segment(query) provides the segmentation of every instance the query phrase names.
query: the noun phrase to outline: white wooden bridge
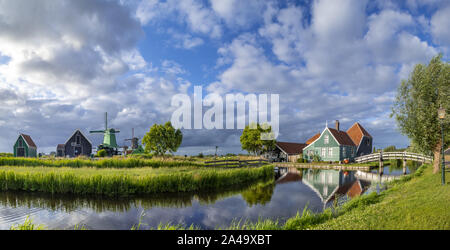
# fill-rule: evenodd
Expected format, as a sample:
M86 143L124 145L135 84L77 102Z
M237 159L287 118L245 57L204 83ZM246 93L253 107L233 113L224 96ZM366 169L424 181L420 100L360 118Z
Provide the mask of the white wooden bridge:
M427 156L421 154L406 152L378 152L380 153L375 153L358 157L354 158L356 163L360 163L375 162L380 161L380 159L385 160L390 160L394 159L407 160L425 163L430 163L433 161L433 157Z

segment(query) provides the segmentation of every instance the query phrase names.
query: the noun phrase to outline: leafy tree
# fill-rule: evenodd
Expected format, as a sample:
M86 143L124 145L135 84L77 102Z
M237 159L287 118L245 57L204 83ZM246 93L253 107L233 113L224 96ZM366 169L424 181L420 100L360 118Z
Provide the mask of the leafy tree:
M428 65L424 65L420 64L416 65L408 80L403 80L398 90L397 96L392 109L391 117L395 116L397 122L402 133L410 138L412 144L419 152L427 154L434 153L434 162L433 173L439 172L439 164L441 156L441 145L448 146L450 141L450 135L449 130L450 126L450 66L448 62L441 62L442 54L432 58ZM443 142L442 138L440 122L437 115L437 111L440 106L446 109L447 114L443 124L445 137Z
M396 147L394 145L390 145L392 146L389 146L383 149L384 152L393 152L397 151Z
M256 124L255 129L253 129L248 124L244 129L240 139L242 149L246 151L255 155L259 155L263 153L267 152L275 148L276 140L261 140L261 133L272 133L271 127L265 124L262 125Z
M182 140L182 134L181 130L177 129L177 130L173 128L171 122L167 122L165 125L159 124L154 124L142 139L142 143L144 144L146 153L153 152L157 155L165 155L166 151L171 153L176 152L181 144Z

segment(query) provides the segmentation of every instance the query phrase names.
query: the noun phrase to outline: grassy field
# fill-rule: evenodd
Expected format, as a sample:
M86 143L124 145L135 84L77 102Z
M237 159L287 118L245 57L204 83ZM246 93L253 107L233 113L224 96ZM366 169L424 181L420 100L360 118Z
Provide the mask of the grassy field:
M87 194L114 196L126 196L136 194L166 193L175 192L206 191L233 186L260 180L267 180L273 178L273 166L268 166L257 168L244 168L236 169L193 167L172 167L117 169L103 169L88 167L73 168L59 167L33 167L1 166L0 171L0 190L16 190L46 192L50 193Z
M137 168L150 167L154 168L163 167L197 166L203 166L203 163L192 161L179 159L163 158L148 159L116 157L118 158L103 158L99 159L79 158L70 159L58 158L28 158L6 157L0 157L0 166L20 166L57 167L66 167L79 168L84 167L107 168Z

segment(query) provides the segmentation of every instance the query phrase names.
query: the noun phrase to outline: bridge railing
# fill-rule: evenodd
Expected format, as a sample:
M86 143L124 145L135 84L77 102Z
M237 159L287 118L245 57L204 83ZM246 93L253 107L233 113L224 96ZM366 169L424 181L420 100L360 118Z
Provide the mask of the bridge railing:
M355 158L355 162L360 163L375 161L379 161L380 157L380 153L383 160L400 159L410 160L424 162L432 162L433 158L431 157L415 153L405 152L381 152L383 153L377 152L379 153L375 153L358 157Z

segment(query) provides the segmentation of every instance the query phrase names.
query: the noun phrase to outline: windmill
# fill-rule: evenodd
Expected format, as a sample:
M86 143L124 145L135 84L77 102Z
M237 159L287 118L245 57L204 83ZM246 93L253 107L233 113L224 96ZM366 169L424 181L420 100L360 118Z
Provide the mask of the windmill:
M134 128L132 128L132 138L123 140L126 141L131 141L131 149L133 150L137 149L139 145L138 146L139 142L139 138L135 137L134 134Z
M103 143L98 146L98 150L104 149L108 152L106 153L110 156L119 154L118 153L118 147L116 139L116 133L119 133L120 131L113 128L108 128L107 117L107 112L105 112L105 130L98 130L90 131L90 133L103 133L104 135Z

